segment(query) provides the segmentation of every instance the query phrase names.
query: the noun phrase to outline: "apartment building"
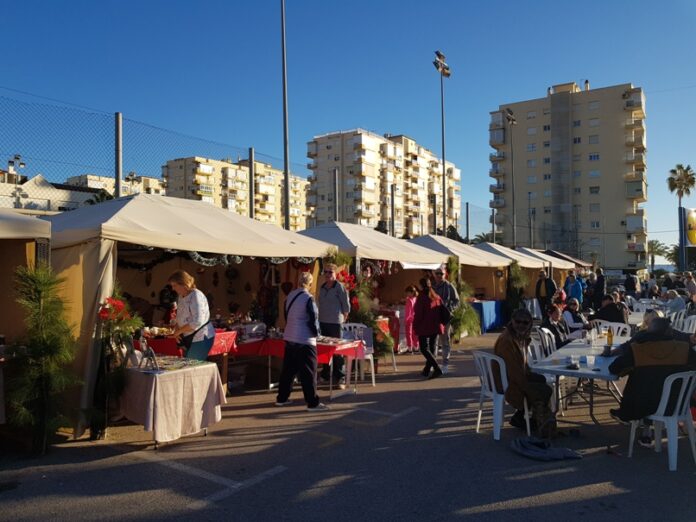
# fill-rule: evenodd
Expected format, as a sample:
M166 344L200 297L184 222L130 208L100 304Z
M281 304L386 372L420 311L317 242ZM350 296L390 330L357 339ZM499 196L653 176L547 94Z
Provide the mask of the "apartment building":
M516 245L559 250L610 269L633 270L646 268L647 220L645 209L639 205L647 200L645 98L642 89L629 83L594 89L586 81L583 89L573 82L549 87L546 97L502 105L490 114L489 143L495 150L490 156L490 175L495 181L489 186L493 197L489 205L496 210L495 224L501 230L504 245L513 245L513 220L515 225Z
M382 226L397 237L424 235L442 227L442 208L443 189L447 197L447 224L457 227L461 208L460 183L461 173L454 164L447 162L447 185L443 188L441 159L405 135L380 135L361 129L355 129L316 136L308 144L308 157L313 160L307 166L314 173L308 178L310 185L307 201L312 210L310 226L335 220L372 227Z
M262 162L254 161L254 178L252 183L250 179L249 160L244 160L234 163L230 160L215 160L196 156L171 160L162 167L162 176L166 183L168 196L202 200L224 209L268 223L283 226L284 220L284 205L283 192L284 172ZM303 230L306 226L306 193L308 181L292 174L290 180L290 230Z
M128 174L121 183L121 193L125 196L133 194L142 193L161 195L166 195L165 185L162 179L153 177L143 176L138 176L134 174ZM78 187L86 187L98 189L102 189L112 195L115 193L115 180L113 176L100 176L92 174L85 174L66 178L65 184Z

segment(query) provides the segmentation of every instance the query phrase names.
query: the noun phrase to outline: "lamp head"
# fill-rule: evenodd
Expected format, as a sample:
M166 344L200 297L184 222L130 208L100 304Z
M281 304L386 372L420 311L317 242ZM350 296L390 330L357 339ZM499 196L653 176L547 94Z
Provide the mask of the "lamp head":
M446 57L445 56L441 51L437 50L436 49L435 54L438 60L443 61L445 61Z

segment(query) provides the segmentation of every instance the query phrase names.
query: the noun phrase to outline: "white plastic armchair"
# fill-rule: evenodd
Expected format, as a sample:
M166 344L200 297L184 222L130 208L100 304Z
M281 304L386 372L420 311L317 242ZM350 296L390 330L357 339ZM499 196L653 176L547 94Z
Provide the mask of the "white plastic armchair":
M505 400L504 395L508 386L508 382L505 361L501 358L495 355L481 351L473 351L473 356L481 384L480 400L476 428L476 432L479 433L484 399L489 398L493 404L493 430L494 440L500 440L500 434L503 422ZM531 435L530 424L530 417L527 402L525 397L524 402L524 413L527 435ZM499 376L502 389L497 389L495 376ZM497 362L498 368L493 368L493 362Z
M342 330L345 338L361 339L364 344L364 357L356 360L356 364L359 364L360 374L360 378L364 380L364 374L363 361L369 361L371 375L372 385L376 387L374 359L374 352L373 329L368 327L362 323L343 323Z
M689 442L693 458L696 464L696 432L690 410L690 400L696 388L696 371L671 374L664 383L660 402L655 413L647 417L654 422L655 452L661 452L662 446L662 426L666 427L668 442L668 459L670 471L676 471L677 467L678 435L678 423L682 422L687 429ZM640 420L631 421L631 427L628 458L632 456L635 434ZM673 388L677 390L676 401L670 401ZM667 408L671 403L673 406L671 415L667 415Z

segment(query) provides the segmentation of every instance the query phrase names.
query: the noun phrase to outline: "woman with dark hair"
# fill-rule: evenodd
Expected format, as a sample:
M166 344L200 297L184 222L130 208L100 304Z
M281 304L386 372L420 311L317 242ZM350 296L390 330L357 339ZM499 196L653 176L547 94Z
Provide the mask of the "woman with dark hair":
M415 303L413 329L418 337L420 350L426 361L425 365L422 371L422 376L430 378L436 378L444 374L436 361L436 340L438 335L444 332L444 325L441 312L442 302L439 296L433 289L430 279L423 277L420 281L421 289ZM430 374L432 368L434 372Z

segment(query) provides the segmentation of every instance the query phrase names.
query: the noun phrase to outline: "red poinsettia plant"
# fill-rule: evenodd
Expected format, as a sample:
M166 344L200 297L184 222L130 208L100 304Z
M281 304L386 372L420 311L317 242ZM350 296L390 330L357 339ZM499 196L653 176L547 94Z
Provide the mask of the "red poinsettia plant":
M354 274L350 274L347 270L343 269L336 274L336 279L343 284L346 289L349 293L355 289L356 285L356 278Z
M124 336L133 335L135 331L143 326L143 320L136 314L132 314L129 310L128 305L117 289L112 297L107 297L98 310L98 317L102 324L102 336L103 340L111 340L116 332L120 335Z
M116 321L124 319L130 319L130 315L123 300L112 297L108 297L100 307L98 314L99 318L104 321Z

